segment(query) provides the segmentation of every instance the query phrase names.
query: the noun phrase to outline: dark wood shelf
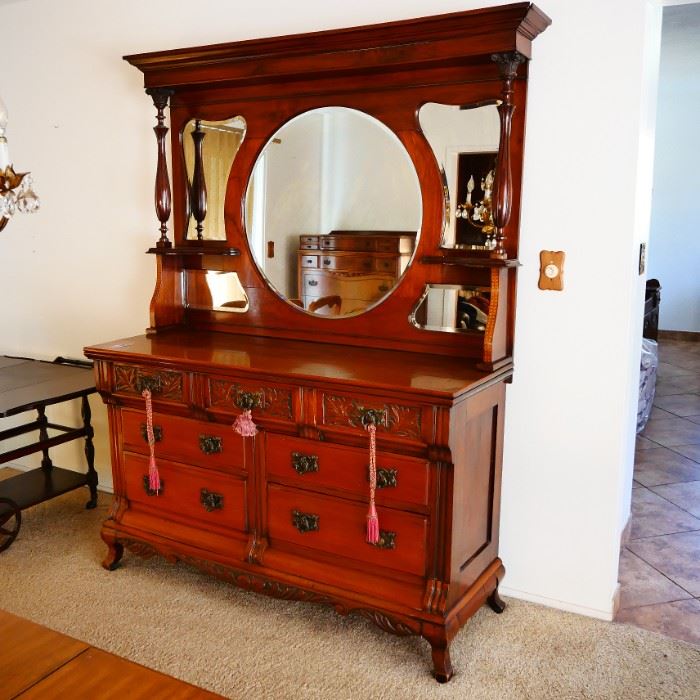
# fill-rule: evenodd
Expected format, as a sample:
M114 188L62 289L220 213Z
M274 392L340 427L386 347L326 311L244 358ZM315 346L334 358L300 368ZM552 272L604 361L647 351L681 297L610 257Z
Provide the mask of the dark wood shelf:
M7 498L15 502L21 510L30 507L88 484L88 475L55 466L47 469L38 468L7 478L0 482L0 498ZM0 504L0 515L2 512L3 505Z
M421 259L421 263L428 264L454 265L464 267L487 268L500 267L519 267L521 264L518 259L506 259L466 256L446 256L425 256Z
M240 256L240 249L233 247L213 247L202 245L177 246L166 248L160 248L156 247L148 249L146 252L150 254L170 256L183 255L211 255L234 256Z

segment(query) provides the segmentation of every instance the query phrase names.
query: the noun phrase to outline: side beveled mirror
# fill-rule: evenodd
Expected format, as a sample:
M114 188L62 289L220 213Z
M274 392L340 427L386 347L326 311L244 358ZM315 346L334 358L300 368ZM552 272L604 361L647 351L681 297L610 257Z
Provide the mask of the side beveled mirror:
M225 241L224 205L229 174L236 155L245 135L246 123L242 117L238 116L230 119L218 121L209 121L193 119L186 124L182 136L182 141L188 185L186 240Z
M474 106L459 106L431 103L424 104L419 111L420 126L434 153L443 177L445 200L444 228L442 240L442 247L478 250L493 250L497 246L493 216L493 199L500 134L500 122L496 102Z
M453 333L474 331L485 332L488 321L491 301L491 287L441 284L428 284L411 314L410 322L419 329Z
M390 294L407 268L415 251L422 217L422 201L418 177L409 155L396 135L378 120L360 111L338 107L327 107L303 113L283 125L266 144L256 162L247 187L245 212L248 242L256 263L270 285L282 298L309 313L334 317L342 317L364 312Z

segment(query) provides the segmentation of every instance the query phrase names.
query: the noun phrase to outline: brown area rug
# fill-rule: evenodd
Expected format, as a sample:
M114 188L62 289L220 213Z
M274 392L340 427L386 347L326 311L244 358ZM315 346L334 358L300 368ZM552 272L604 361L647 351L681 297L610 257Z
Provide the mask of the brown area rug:
M630 699L700 698L700 649L629 626L607 623L514 600L500 617L484 607L461 632L451 646L456 677L443 687L431 678L429 645L420 639L391 637L359 618L342 618L324 607L276 600L238 590L183 565L172 565L158 559L143 560L127 553L120 569L110 573L99 566L105 550L98 531L110 498L100 493L100 506L94 512L82 509L88 493L80 490L23 512L23 527L13 546L0 555L0 607L142 664L232 698L319 699L421 699L444 698L509 700Z

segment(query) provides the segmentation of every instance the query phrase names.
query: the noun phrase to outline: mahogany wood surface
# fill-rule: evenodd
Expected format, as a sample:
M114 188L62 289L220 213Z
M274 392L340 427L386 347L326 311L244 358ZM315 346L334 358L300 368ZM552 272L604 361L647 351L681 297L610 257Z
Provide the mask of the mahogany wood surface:
M486 601L499 613L503 608L496 591L505 571L498 552L505 384L511 377L526 95L531 42L551 21L532 4L518 4L370 26L130 56L126 59L142 71L148 92L167 91L170 101L174 247L156 244L157 275L148 334L88 347L85 354L94 359L98 390L108 406L115 501L101 534L109 549L103 565L113 570L126 551L182 561L246 589L276 597L332 605L340 614L360 614L394 635L422 635L431 644L435 679L445 683L453 674L448 645L467 620ZM282 125L303 112L332 105L359 110L381 121L400 139L415 167L422 196L422 219L413 258L393 291L367 311L339 319L301 310L302 296L328 315L346 290L321 288L324 252L335 247L328 231L300 231L298 298L286 302L268 283L254 259L245 228L246 190L259 154ZM494 194L495 250L442 248L447 213L444 183L435 155L417 120L421 106L430 102L463 107L498 103L500 135ZM183 129L192 120L225 120L243 117L247 129L228 176L224 205L225 241L185 240L189 215L196 208L198 223L206 207L191 205L183 148ZM409 319L427 284L472 285L488 288L490 303L485 332L446 333L419 329ZM250 303L243 314L189 307L182 280L189 270L235 272ZM161 439L153 445L164 482L162 494L148 493L148 452L141 433L144 389L150 389ZM379 542L366 542L368 499L368 420L376 425ZM361 270L369 263L373 274L391 274L360 245L360 235L347 238L352 247L328 256L328 268ZM259 432L253 437L238 438L229 426L247 409ZM204 285L205 274L197 274L192 284ZM207 191L202 180L194 196Z
M160 698L164 700L204 700L222 697L90 646L82 642L4 611L0 611L0 700L66 698L73 700L116 700L133 699L154 700Z

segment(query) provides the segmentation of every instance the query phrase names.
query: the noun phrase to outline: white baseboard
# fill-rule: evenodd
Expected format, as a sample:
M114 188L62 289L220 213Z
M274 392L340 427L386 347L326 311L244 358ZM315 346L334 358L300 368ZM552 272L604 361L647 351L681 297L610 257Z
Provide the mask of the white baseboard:
M602 610L588 607L548 597L525 592L499 585L498 590L502 595L540 604L549 607L579 614L607 621L612 621L614 616L614 598L611 602L609 610Z
M30 471L37 467L29 467L25 465L13 463L8 463L0 466L0 471L4 468L9 468L24 472ZM112 484L98 484L97 491L102 492L113 495L113 488Z

